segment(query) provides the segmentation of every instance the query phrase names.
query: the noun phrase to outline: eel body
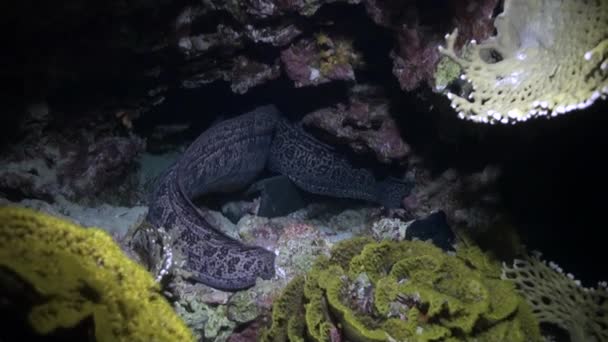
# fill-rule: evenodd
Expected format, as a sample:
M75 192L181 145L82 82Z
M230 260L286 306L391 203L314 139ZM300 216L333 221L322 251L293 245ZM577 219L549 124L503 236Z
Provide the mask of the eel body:
M264 106L242 115L216 124L200 135L178 160L162 175L150 197L150 207L147 219L153 226L163 227L177 238L175 246L186 261L184 268L191 273L193 279L213 287L226 290L236 290L253 286L257 278L270 279L274 274L274 253L259 247L246 245L227 236L212 225L191 201L197 197L214 192L236 191L250 184L266 168L286 176L303 190L318 194L376 202L388 207L398 207L401 200L409 190L409 185L393 179L377 180L369 169L354 167L344 156L304 132L301 127L290 124L287 120L280 118L275 106Z
M338 152L333 148L319 141L304 131L301 126L290 124L287 120L281 119L277 124L277 132L273 140L269 160L268 168L272 171L288 176L295 184L304 190L312 193L336 197L358 199L378 203L388 208L398 208L404 195L411 189L410 184L401 181L390 177L378 180L370 169L356 166L346 157Z
M148 222L157 227L163 227L167 230L179 230L173 234L177 239L176 247L186 260L184 268L191 273L194 280L216 288L227 290L237 290L254 285L257 277L268 279L274 275L274 253L260 247L248 246L228 237L210 224L194 205L192 199L210 192L229 190L237 190L253 181L264 168L268 154L276 120L276 109L268 105L233 119L221 122L213 126L198 137L172 167L168 169L159 181L151 196Z

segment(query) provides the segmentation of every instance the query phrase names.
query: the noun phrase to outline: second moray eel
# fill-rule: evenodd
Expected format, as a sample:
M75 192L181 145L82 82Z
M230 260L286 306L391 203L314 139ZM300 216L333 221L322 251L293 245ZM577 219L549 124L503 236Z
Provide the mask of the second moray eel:
M200 135L177 161L161 177L150 197L150 206L147 221L156 227L163 227L167 230L177 230L173 235L177 238L174 246L186 258L184 268L191 273L194 280L216 288L227 290L238 290L254 285L257 277L268 279L274 275L274 253L259 247L245 245L227 236L212 225L192 202L195 198L214 192L236 191L250 184L267 167L290 178L296 185L306 191L324 195L373 201L389 207L398 207L401 199L411 189L408 184L389 178L377 181L370 170L353 167L346 158L329 147L311 137L298 127L281 118L277 109L270 105L257 108L250 112L216 124Z

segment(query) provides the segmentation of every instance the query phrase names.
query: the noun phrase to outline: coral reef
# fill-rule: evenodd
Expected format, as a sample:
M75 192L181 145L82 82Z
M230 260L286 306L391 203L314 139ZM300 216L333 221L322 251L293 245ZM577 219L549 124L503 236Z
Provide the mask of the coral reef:
M445 212L449 222L457 224L465 228L470 232L474 230L484 230L493 226L504 218L500 208L501 202L497 187L498 180L501 174L501 169L494 165L489 165L482 170L469 174L452 169L446 170L437 176L431 175L429 171L414 162L409 172L415 173L415 181L417 185L413 192L403 200L403 206L408 213L415 218L421 218L434 211L441 210Z
M608 94L608 3L604 1L589 1L567 0L557 2L536 0L505 0L504 11L495 19L496 35L478 44L472 40L459 57L455 51L458 30L446 36L447 46L439 48L440 52L459 64L463 70L461 78L470 82L473 89L470 93L460 95L448 92L448 96L459 117L482 123L516 123L540 116L554 116L590 106L598 99Z
M243 56L235 58L234 66L232 70L232 74L224 79L231 80L231 87L232 91L238 94L243 94L251 88L264 83L267 81L278 78L280 74L280 67L278 63L271 65L267 65L247 58Z
M240 20L248 19L248 17L253 17L257 19L270 18L274 18L288 14L298 14L307 17L314 15L323 5L337 1L346 2L353 4L359 3L361 0L291 0L287 1L267 0L252 0L242 4L234 1L222 2L211 2L207 9L220 10L224 10L229 12L236 18Z
M484 40L492 34L494 29L494 17L493 13L499 4L501 0L454 0L450 2L450 7L453 13L452 23L459 30L459 40L456 44L457 47L461 47L468 40L474 39L478 41Z
M13 38L29 48L23 53L31 58L24 64L8 57L1 68L3 73L13 80L25 80L24 105L35 105L41 101L53 100L52 107L63 105L62 101L79 102L89 108L102 107L130 128L134 121L173 95L172 91L181 88L197 88L221 80L229 83L233 92L242 94L257 86L275 80L283 70L298 84L318 84L336 80L353 80L355 69L363 65L361 49L377 55L392 55L395 74L403 89L412 90L422 83L433 83L432 76L439 54L434 48L451 25L458 27L464 39L484 39L491 30L492 12L498 0L452 0L443 2L439 14L431 7L416 1L306 0L205 1L201 3L175 3L168 1L144 1L128 4L113 0L97 5L81 4L71 0L67 7L32 6L26 22L12 20L23 12L20 6L7 5L3 11L9 26L14 25L17 36ZM393 52L389 53L386 45L376 52L376 44L368 44L371 30L387 33L386 38L393 40ZM11 106L11 116L17 117L22 114L20 105ZM76 113L83 112L80 108L70 108Z
M606 193L590 175L602 173L595 160L572 158L573 154L598 154L605 139L600 134L589 140L590 131L583 129L584 139L572 139L572 123L588 128L588 116L567 116L560 121L528 123L525 131L460 122L443 97L431 94L427 86L438 92L451 89L459 112L476 121L500 122L515 108L523 117L574 110L589 104L606 89L606 1L600 0L270 0L177 2L164 0L85 2L42 3L5 1L2 6L8 46L23 46L19 54L3 54L0 70L10 84L23 85L7 89L8 104L0 117L0 206L9 201L73 220L77 225L101 227L118 240L138 225L145 212L143 189L182 153L180 145L227 113L264 102L275 102L293 121L303 118L308 131L342 150L351 149L365 162L374 158L386 164L408 164L408 180L416 183L413 193L402 202L406 209L385 211L361 207L351 202L316 203L287 217L268 219L254 216L262 201L243 202L231 212L232 223L216 211L204 212L205 219L230 237L271 250L277 255L277 276L237 295L191 284L180 277L180 256L170 249L172 236L162 228L148 236L149 255L133 255L150 269L199 339L255 340L276 295L291 280L308 271L318 256L328 255L334 243L354 236L371 235L378 239L408 240L420 219L441 209L456 232L482 235L502 247L514 243L503 231L489 229L516 211L503 211L514 201L528 217L538 218L540 203L552 219L572 215L577 224L601 216L601 202L570 190L591 187L596 194ZM577 293L541 320L586 333L572 333L577 339L606 339L602 332L588 333L590 324L602 328L604 290L576 290L561 277L547 292ZM590 230L553 230L551 239L536 247L548 252L562 240L571 262L582 255L591 260L602 251ZM367 273L349 277L349 291L356 292L357 306L366 310L370 304L366 291L377 287L377 281ZM506 175L512 165L523 165L515 187L496 182L494 168L481 169L488 163L504 164ZM527 161L548 150L561 175L533 171ZM533 180L556 177L547 196L535 196L545 190ZM219 195L197 202L218 209L225 198ZM535 223L518 222L517 228L545 236ZM414 301L388 305L393 319ZM442 55L437 47L454 28L458 30ZM596 274L599 268L582 261L576 266ZM335 341L343 331L329 325L329 337ZM541 305L545 289L529 293ZM149 153L174 153L139 157L145 147ZM101 277L109 267L94 265ZM584 207L585 216L576 215L575 206ZM310 325L320 332L327 321ZM533 311L550 310L531 302ZM471 135L479 144L468 150ZM546 204L549 195L562 205ZM575 164L586 173L569 172ZM514 91L507 82L521 80ZM415 159L430 149L419 165ZM546 135L548 129L559 134L558 138ZM505 11L495 22L495 16L503 6ZM591 125L603 127L602 117ZM14 252L2 247L0 255ZM517 95L514 106L506 103ZM558 301L550 297L552 309Z
M244 94L251 88L277 78L280 74L280 68L279 63L267 64L251 59L244 55L239 55L227 62L224 67L210 70L197 71L190 67L185 67L181 70L185 75L181 85L185 88L196 88L206 84L219 80L230 82L232 92L239 94Z
M395 119L391 117L388 107L388 99L382 95L380 89L363 86L356 86L352 88L348 104L339 104L331 108L320 109L306 115L302 120L305 125L318 129L325 135L329 135L328 139L331 143L348 145L354 152L366 156L373 156L382 163L403 163L410 153L410 147L402 138Z
M342 340L361 341L466 341L473 340L514 342L519 341L541 341L539 326L529 307L516 291L513 284L500 279L500 266L491 260L475 247L463 247L454 255L449 255L431 244L420 241L392 242L386 241L377 243L367 238L357 238L337 243L330 258L321 257L306 276L297 277L287 286L284 293L274 304L271 327L262 334L262 341L338 341Z
M436 85L434 73L441 56L436 47L441 39L441 31L446 23L450 23L461 31L461 41L473 39L480 40L487 38L492 32L492 15L494 8L498 5L498 0L477 0L473 1L461 0L444 1L433 5L431 1L425 9L423 2L405 1L389 1L367 0L364 4L368 15L376 24L387 28L392 31L395 43L393 48L389 55L393 62L392 73L397 79L401 88L406 91L412 91L424 83L432 88ZM431 9L433 14L427 13Z
M307 273L318 257L329 255L333 245L353 236L369 235L373 227L387 223L378 209L364 207L352 208L352 203L332 203L312 204L285 217L277 217L270 219L247 214L240 219L236 225L227 220L215 220L220 230L233 233L247 243L259 243L276 253L276 276L270 280L258 280L255 286L245 291L233 293L217 290L201 284L194 284L181 277L182 271L175 254L171 262L175 263L172 267L166 268L169 253L163 253L163 246L171 245L160 232L157 236L146 235L153 240L147 242L158 245L154 248L146 248L147 254L155 249L157 255L148 255L142 262L148 265L155 276L162 278L168 292L178 308L177 309L197 336L205 339L222 341L232 332L235 339L242 338L240 331L263 321L270 311L274 300L291 280ZM161 277L162 269L169 270L170 277ZM259 327L247 333L257 336ZM213 217L221 216L214 212ZM392 223L401 224L395 219Z
M410 222L405 222L397 218L382 218L374 223L371 228L372 236L377 240L387 240L402 241L406 239L406 233Z
M125 177L135 165L134 161L144 151L145 143L143 139L125 130L120 119L110 116L105 112L88 113L81 118L74 118L61 112L52 113L47 104L40 103L37 109L29 109L18 130L20 138L4 149L0 161L0 194L12 200L18 200L24 198L34 198L55 202L60 196L72 200L86 200L107 191L109 186L116 186L115 190L123 190L122 196L127 198L126 193L134 193L117 187L129 185ZM108 192L108 196L117 196Z
M350 41L341 37L333 37L324 33L319 33L312 39L302 39L285 50L281 51L281 60L284 65L286 74L294 81L296 87L300 87L321 84L329 82L333 80L355 80L354 68L360 61L361 56L354 50Z
M352 203L335 203L312 204L285 217L278 217L270 219L247 214L240 218L236 225L225 218L218 212L210 211L207 216L222 231L247 243L254 243L262 245L276 254L276 276L270 280L258 280L255 286L245 291L235 292L228 292L217 290L199 283L193 283L187 280L187 275L181 267L179 253L172 253L170 239L175 238L166 232L158 230L153 234L142 234L148 241L129 240L129 246L137 248L136 252L144 251L135 256L165 285L164 290L175 304L176 309L196 335L206 340L214 340L221 341L231 334L238 335L240 330L267 316L271 309L273 301L290 280L307 271L319 255L328 255L332 245L338 241L357 235L365 234L375 219L376 210L368 207L352 208ZM138 229L150 229L145 224ZM138 247L141 243L146 245L142 248ZM257 334L257 328L251 334Z
M65 183L71 183L72 188L75 193L81 196L91 190L100 191L109 184L125 174L126 168L128 168L137 156L145 150L145 144L143 139L133 136L129 137L109 137L98 140L91 144L84 150L78 151L71 163L67 165L60 177L69 178L71 182L64 179L60 178L60 182Z
M376 240L391 240L395 241L412 240L416 240L428 241L445 251L453 250L452 244L454 243L455 237L453 230L448 224L446 214L442 211L438 211L431 213L425 217L408 221L406 222L397 217L393 218L381 218L373 224L371 229L372 235Z
M400 85L403 90L408 91L414 90L424 81L428 81L433 79L433 74L436 66L439 61L440 55L435 47L437 39L437 37L430 35L419 28L412 28L405 26L397 33L398 46L397 50L392 51L390 55L393 60L393 73L398 80Z
M290 279L297 275L309 270L317 256L327 253L330 249L326 242L317 228L309 224L295 222L285 227L284 232L277 242L278 247L276 251L277 255L276 265L280 276Z
M434 72L434 89L439 92L443 91L447 87L453 82L458 79L462 71L460 66L449 58L444 56L439 61Z
M597 288L586 288L570 274L566 274L555 264L542 261L538 252L524 259L516 259L512 266L504 265L503 278L511 280L516 284L521 295L526 298L531 307L533 312L540 322L554 324L569 332L571 342L599 342L608 340L608 285L604 282L600 283Z
M86 229L63 220L28 209L16 207L0 207L0 265L10 270L30 284L45 300L33 306L29 314L29 321L34 330L41 334L47 334L57 329L73 327L88 317L93 317L96 340L103 341L193 341L191 333L160 293L160 287L144 269L126 257L106 232L96 229Z
M262 323L257 321L247 326L244 330L234 334L229 337L228 342L249 342L258 340L259 332Z
M225 341L230 335L236 324L227 318L227 307L222 305L218 306L212 306L205 303L194 295L190 295L179 299L175 304L176 313L184 320L186 325L192 330L196 341Z

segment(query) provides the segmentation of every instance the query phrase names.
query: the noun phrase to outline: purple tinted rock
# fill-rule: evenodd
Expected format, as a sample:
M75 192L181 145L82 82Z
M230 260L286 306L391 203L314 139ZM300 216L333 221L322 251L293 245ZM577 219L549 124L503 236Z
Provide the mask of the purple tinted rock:
M446 26L441 21L434 23L424 23L422 17L428 18L428 13L424 12L416 2L392 0L385 1L375 0L367 0L365 4L366 11L371 19L378 25L388 28L394 32L396 45L390 55L393 60L393 72L403 90L410 91L415 89L421 84L426 83L432 87L435 69L440 58L437 48L438 45L443 44L443 36L455 27L459 29L459 48L466 41L473 39L482 40L488 37L493 31L493 12L499 0L479 0L475 1L463 0L448 0L446 5L443 9L451 19L451 26Z
M320 81L320 72L318 68L313 68L317 53L315 45L308 41L300 41L300 42L281 52L281 60L283 63L285 71L288 77L295 82L295 87L300 87L313 84L317 84L326 82L329 80Z
M332 38L324 34L318 34L315 39L303 39L294 44L281 52L281 59L286 73L289 78L294 81L296 87L300 87L325 83L337 80L355 80L354 70L353 66L359 63L359 54L353 50L351 43L347 40L342 38Z
M491 36L494 30L494 22L493 13L500 0L478 0L474 1L468 0L451 0L451 6L455 16L453 21L459 32L457 44L460 48L464 42L472 40L482 41Z
M398 21L399 16L395 14L398 14L403 11L404 5L407 1L397 0L368 0L364 2L367 15L378 25L389 28L393 27Z
M416 28L409 28L405 26L398 32L397 40L398 44L397 50L391 52L391 57L393 60L393 73L399 82L401 89L408 91L415 89L421 82L425 81L429 82L433 80L436 67L440 57L437 47L440 42L438 37L424 33L420 30Z
M239 332L235 332L228 338L227 342L248 342L257 341L260 335L260 331L264 325L258 319L250 324L248 324L246 328Z
M388 111L388 99L381 97L369 97L361 93L352 95L348 104L339 104L334 107L321 109L306 115L303 119L304 124L319 129L337 143L347 145L354 151L361 154L373 154L381 163L403 162L410 152L410 146L403 141L397 124Z

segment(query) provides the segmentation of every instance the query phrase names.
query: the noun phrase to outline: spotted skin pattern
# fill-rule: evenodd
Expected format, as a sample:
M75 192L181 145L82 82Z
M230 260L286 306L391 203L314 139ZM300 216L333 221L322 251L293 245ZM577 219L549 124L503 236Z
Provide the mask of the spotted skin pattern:
M288 176L295 184L304 190L312 193L336 197L358 199L378 203L389 208L400 208L402 197L411 190L411 184L389 177L378 180L370 169L356 166L345 156L339 153L331 147L320 142L305 132L300 126L290 124L286 119L280 119L277 125L277 132L273 140L270 153L268 168L272 171Z
M210 193L236 191L250 184L266 168L287 176L299 187L309 192L337 197L360 199L375 202L394 207L397 202L393 199L387 200L384 194L390 193L400 200L409 190L398 182L377 181L369 170L353 167L346 158L328 146L318 141L280 117L277 109L270 105L257 108L250 112L216 124L200 135L174 164L162 174L150 195L147 221L156 227L162 227L176 237L173 248L185 259L184 269L190 273L193 280L222 290L238 290L253 286L258 278L269 279L274 276L274 253L263 248L244 244L224 234L208 221L203 212L192 203L193 199Z

